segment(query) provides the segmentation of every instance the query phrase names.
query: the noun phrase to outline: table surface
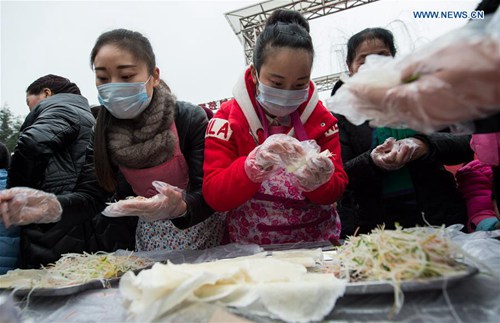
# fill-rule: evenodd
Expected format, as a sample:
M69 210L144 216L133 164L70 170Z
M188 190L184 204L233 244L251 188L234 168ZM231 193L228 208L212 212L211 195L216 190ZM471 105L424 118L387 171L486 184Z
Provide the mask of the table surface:
M391 320L409 322L500 322L500 241L485 236L474 240L470 235L462 236L460 243L463 249L476 259L479 267L483 269L481 273L455 283L454 285L438 289L404 293L404 303L399 313L390 318L390 313L394 300L393 293L357 295L345 295L338 299L332 311L324 320L329 321L387 321ZM88 290L71 296L35 297L16 299L17 304L21 309L22 321L31 322L122 322L127 320L125 309L122 305L122 298L117 288ZM207 322L218 306L207 304L197 304L192 306L192 312L181 313L176 317L169 317L168 320L183 321L187 320ZM246 317L251 320L265 322L272 321L266 318ZM484 268L491 268L489 272L485 272Z
M404 304L400 312L391 319L396 321L419 322L498 322L500 318L500 282L496 279L482 275L478 275L467 280L458 283L452 287L440 290L413 292L404 294ZM19 304L24 307L23 314L23 319L38 322L117 322L126 321L126 314L124 309L121 305L122 299L117 288L100 290L89 290L73 296L45 297L32 298L28 301L24 300ZM393 294L379 294L377 295L346 295L338 300L332 312L324 319L328 321L389 321L389 315L393 302ZM216 310L208 308L203 308L208 314L202 315L207 321L210 316L210 310ZM263 318L248 317L261 321L270 321Z

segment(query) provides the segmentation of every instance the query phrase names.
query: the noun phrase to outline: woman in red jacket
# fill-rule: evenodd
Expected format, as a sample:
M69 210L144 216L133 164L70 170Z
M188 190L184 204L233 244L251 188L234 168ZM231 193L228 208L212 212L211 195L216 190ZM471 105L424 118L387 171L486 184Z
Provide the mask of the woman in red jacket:
M342 167L337 121L326 109L319 99L315 84L310 80L314 53L308 22L296 11L277 10L270 16L263 31L257 40L253 55L253 63L239 79L233 91L234 98L223 105L210 122L206 132L204 169L203 194L208 204L217 211L227 211L226 223L230 242L267 244L306 241L333 240L339 238L340 222L333 205L341 196L347 184L347 176ZM306 159L303 142L308 141L316 145L318 151L330 150L331 154L320 153ZM300 172L293 173L283 167L289 159L307 161Z

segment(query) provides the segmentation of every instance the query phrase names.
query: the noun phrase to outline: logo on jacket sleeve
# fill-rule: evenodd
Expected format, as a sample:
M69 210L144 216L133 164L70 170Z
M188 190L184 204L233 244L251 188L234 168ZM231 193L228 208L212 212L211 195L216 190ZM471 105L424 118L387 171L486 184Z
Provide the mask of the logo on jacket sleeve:
M338 125L336 122L331 128L326 131L324 135L326 136L324 137L328 137L332 135L333 135L339 131L338 126Z
M231 128L230 128L228 120L221 119L217 118L212 118L209 122L206 131L205 138L210 137L212 137L220 139L227 141L230 139L232 132Z

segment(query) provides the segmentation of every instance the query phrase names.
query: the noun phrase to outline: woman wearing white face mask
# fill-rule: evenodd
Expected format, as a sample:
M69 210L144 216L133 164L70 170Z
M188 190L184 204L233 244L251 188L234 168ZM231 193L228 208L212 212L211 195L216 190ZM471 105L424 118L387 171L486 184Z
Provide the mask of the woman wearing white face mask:
M340 222L332 204L342 195L348 179L342 167L339 138L336 121L319 100L315 85L310 80L314 52L307 21L296 11L278 10L272 14L257 41L253 57L254 62L241 77L233 90L234 98L223 105L210 122L206 132L203 193L208 204L217 211L227 211L227 221L228 237L231 242L267 244L306 241L334 240L338 238L340 230ZM318 145L320 151L328 150L334 155L320 154L306 159L303 142L310 141ZM294 173L284 166L290 160L307 160L299 173Z
M9 210L1 215L13 223L54 222L67 217L95 218L95 237L89 238L87 250L72 250L69 245L67 252L95 251L100 250L111 251L121 248L133 249L142 250L158 250L201 249L218 245L222 236L221 219L211 216L213 211L205 202L201 193L204 135L208 120L204 110L187 102L178 101L161 78L150 42L140 33L122 29L117 29L103 34L98 38L89 58L95 73L99 101L102 105L98 112L93 140L87 152L87 159L73 193L65 196L47 196L41 191L25 191L28 206L37 205L30 208L16 208L16 191L1 199L10 204L1 210ZM132 217L107 218L97 214L103 210L107 201L122 200L129 196L140 196L151 199L135 199L127 203L116 203L122 206L119 212L102 213L107 215Z

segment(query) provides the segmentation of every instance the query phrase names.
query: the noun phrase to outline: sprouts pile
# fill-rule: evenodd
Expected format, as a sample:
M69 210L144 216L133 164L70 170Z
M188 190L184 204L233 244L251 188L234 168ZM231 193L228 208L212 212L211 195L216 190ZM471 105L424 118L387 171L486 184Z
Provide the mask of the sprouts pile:
M119 277L127 271L141 269L151 264L145 259L130 255L124 256L117 256L112 253L99 252L94 254L84 253L83 254L71 253L63 255L57 262L46 267L47 273L47 283L52 286L57 285L67 286L69 285L85 283L92 280L101 280Z
M100 280L104 285L105 279L116 278L128 271L142 269L152 264L148 260L131 255L119 256L112 253L99 252L93 254L85 253L81 254L73 253L65 254L55 263L38 270L15 270L9 271L6 275L0 276L0 286L9 283L9 286L2 286L17 289L46 288L54 288L67 287L86 283L95 280Z
M399 227L395 230L385 230L381 228L374 229L370 234L349 237L342 246L337 249L337 259L340 263L341 268L351 281L368 281L389 280L394 281L411 280L444 276L457 272L457 269L464 269L456 262L456 255L460 250L444 234L444 230L417 227L403 230Z
M398 312L403 302L403 295L400 288L401 281L425 279L437 277L443 277L459 273L465 270L465 266L456 261L458 255L463 254L460 249L446 236L444 228L417 227L409 229L398 227L394 230L385 230L382 226L375 229L369 234L348 237L344 244L338 248L331 269L340 278L348 278L351 282L372 281L386 281L394 286L395 302L392 312Z

